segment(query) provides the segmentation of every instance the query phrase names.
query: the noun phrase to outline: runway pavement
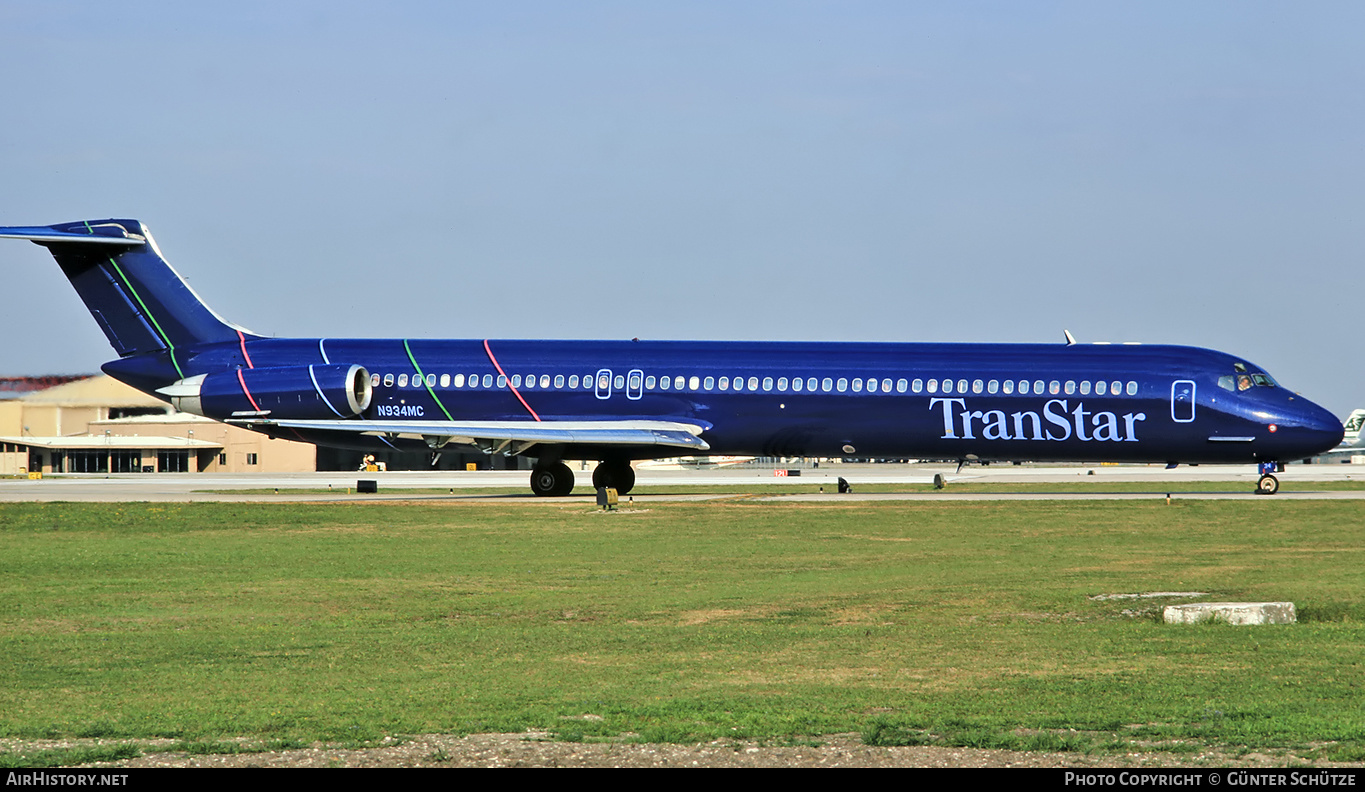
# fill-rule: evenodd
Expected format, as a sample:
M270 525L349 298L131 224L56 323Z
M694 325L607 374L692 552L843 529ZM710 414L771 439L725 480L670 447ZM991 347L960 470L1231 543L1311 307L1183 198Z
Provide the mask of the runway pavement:
M1065 500L1165 498L1167 482L1208 483L1194 491L1173 493L1179 499L1266 499L1253 493L1257 474L1252 466L1196 466L1168 470L1159 465L1081 466L970 466L958 472L954 465L835 464L802 471L800 476L778 477L773 470L746 467L705 470L637 468L636 502L743 497L731 489L749 484L767 490L776 484L791 494L763 494L756 497L798 501L957 500ZM528 471L346 472L223 474L74 474L49 476L41 480L0 479L0 502L69 501L96 502L306 502L428 500L507 500L556 503L586 501L592 497L590 470L575 470L580 486L567 498L537 498L529 492ZM1363 499L1365 492L1315 489L1310 482L1365 480L1365 465L1292 465L1279 477L1283 486L1278 499ZM1088 492L954 493L954 486L969 483L1085 483L1097 485ZM908 493L861 493L858 487L875 484L932 484L936 473L948 480L945 490ZM652 486L726 486L726 491L684 495L649 495ZM1150 485L1138 491L1105 491L1104 483L1135 482ZM359 479L376 480L379 493L360 495L354 491ZM854 494L837 494L837 480L841 476L854 485ZM506 488L505 493L473 493L471 489ZM417 489L426 492L394 492Z

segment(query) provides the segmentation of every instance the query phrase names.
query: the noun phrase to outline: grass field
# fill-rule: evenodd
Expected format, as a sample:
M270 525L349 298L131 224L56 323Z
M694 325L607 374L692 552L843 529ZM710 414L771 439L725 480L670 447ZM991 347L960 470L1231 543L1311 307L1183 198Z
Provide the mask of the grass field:
M1365 502L1186 501L1164 502L1014 502L773 504L741 500L652 504L607 514L584 504L521 502L406 504L0 504L0 737L171 737L199 745L236 738L291 744L321 739L360 743L401 734L547 730L569 740L609 737L668 742L727 738L787 741L858 731L870 742L1116 751L1138 746L1179 752L1202 746L1293 750L1306 757L1365 759ZM1096 594L1207 591L1207 600L1291 600L1299 606L1300 624L1280 627L1166 626L1156 616L1167 600L1092 599Z

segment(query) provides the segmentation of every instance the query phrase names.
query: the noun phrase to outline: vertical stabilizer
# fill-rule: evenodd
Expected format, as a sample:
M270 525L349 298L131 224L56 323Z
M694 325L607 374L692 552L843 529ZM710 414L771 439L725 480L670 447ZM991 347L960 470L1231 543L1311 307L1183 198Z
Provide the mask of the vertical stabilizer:
M110 219L34 227L0 227L0 238L27 239L48 248L120 357L165 350L174 359L176 348L203 343L239 341L255 337L224 321L203 303L178 274L165 261L145 226L137 220Z

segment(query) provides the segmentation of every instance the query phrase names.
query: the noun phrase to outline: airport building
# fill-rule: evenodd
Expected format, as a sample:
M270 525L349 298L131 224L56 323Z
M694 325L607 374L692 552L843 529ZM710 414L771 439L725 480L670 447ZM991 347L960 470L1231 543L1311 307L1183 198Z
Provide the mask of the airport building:
M272 439L257 433L190 414L173 412L167 404L104 375L0 378L0 475L21 475L29 473L284 472L305 472L317 469L317 449L312 444Z
M360 451L317 447L307 443L278 439L199 416L175 411L167 404L103 374L0 378L0 475L23 475L28 473L297 472L358 470L366 453ZM439 454L390 452L373 454L390 470L466 470L470 464L479 469L519 469L530 464L520 457L489 456L470 449Z

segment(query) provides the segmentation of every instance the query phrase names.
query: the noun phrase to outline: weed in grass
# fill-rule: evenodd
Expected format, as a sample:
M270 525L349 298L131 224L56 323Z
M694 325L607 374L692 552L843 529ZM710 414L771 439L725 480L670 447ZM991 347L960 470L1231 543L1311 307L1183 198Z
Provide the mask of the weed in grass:
M41 768L66 767L136 758L142 755L142 749L134 745L116 745L44 750L31 752L10 752L0 753L0 768Z
M886 747L931 745L936 741L927 730L894 725L882 719L876 719L861 731L861 739L865 745Z
M1359 603L1330 602L1306 602L1296 606L1297 620L1302 623L1310 623L1314 622L1327 623L1360 622L1365 620L1365 611Z
M577 743L581 743L585 741L585 734L583 730L578 728L565 728L555 733L555 739L560 742Z
M1337 762L1365 762L1365 744L1355 743L1357 744L1345 744L1329 748L1325 753L1325 758L1330 761Z
M192 755L228 755L259 752L264 749L251 747L241 743L220 741L210 742L203 741L197 742L185 742L181 741L171 746L168 750L174 752L180 752Z

